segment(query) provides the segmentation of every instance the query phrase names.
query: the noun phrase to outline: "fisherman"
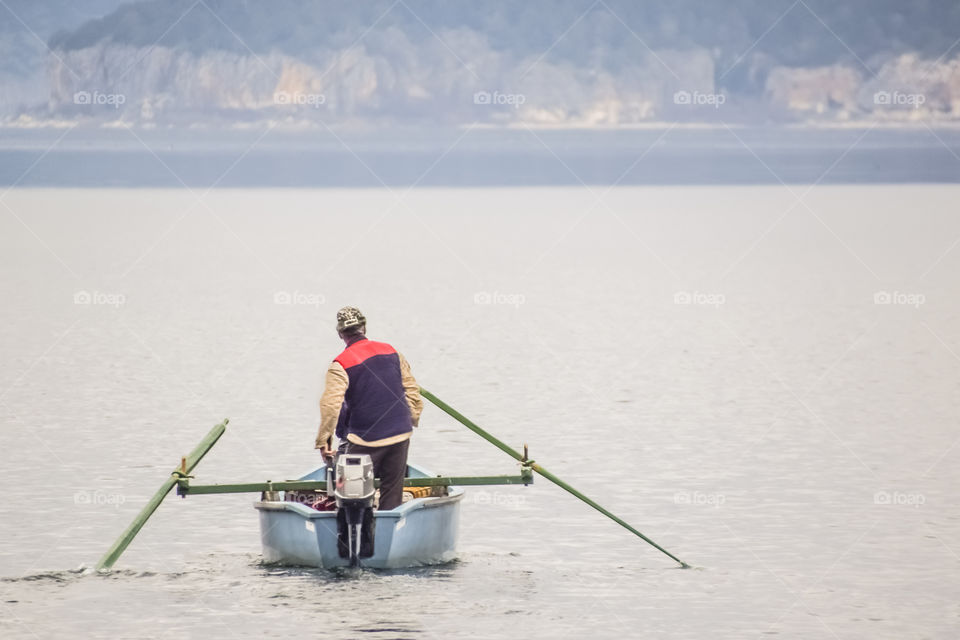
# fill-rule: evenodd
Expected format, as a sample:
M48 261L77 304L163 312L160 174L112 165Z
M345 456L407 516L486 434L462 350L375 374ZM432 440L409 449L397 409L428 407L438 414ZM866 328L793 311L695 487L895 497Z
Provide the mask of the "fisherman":
M320 400L321 422L315 445L328 462L335 453L332 449L331 438L335 434L340 442L339 453L370 454L373 463L374 475L381 480L379 510L389 510L401 505L409 442L413 427L417 427L423 406L417 383L404 356L388 344L366 339L366 319L359 309L348 306L338 310L336 330L347 347L331 362L326 374L325 389Z

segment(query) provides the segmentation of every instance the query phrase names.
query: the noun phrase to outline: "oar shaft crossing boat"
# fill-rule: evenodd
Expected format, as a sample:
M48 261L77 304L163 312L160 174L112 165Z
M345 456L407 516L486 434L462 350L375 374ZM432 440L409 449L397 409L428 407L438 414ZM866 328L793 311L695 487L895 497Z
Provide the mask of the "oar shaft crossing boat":
M254 506L259 511L264 560L268 562L330 567L359 564L375 568L397 568L444 562L454 558L459 529L459 512L465 485L531 485L535 473L547 479L631 532L685 568L689 566L626 522L529 458L526 445L521 454L484 430L422 387L421 395L462 424L519 462L520 474L515 476L435 477L418 465L408 464L404 487L434 488L428 492L413 492L410 500L391 510L374 511L372 503L372 466L359 459L348 464L359 467L368 466L371 471L358 474L356 469L349 471L350 479L359 482L354 490L340 491L340 469L332 502L327 491L328 473L325 465L294 481L233 484L193 485L189 474L225 431L227 420L215 426L164 483L97 564L97 570L109 570L172 488L176 486L178 495L255 492L262 497Z
M254 504L259 514L264 562L322 567L360 565L372 568L397 568L443 563L455 558L459 527L460 504L464 494L464 485L525 485L533 483L533 474L529 466L521 466L521 474L512 476L441 477L433 475L420 466L409 463L403 489L410 494L400 506L390 510L372 510L372 500L350 515L350 511L372 496L367 488L353 494L338 475L332 497L328 490L332 480L325 464L297 480L266 483L194 485L187 476L177 480L177 491L180 496L221 493L261 492L260 500ZM349 462L351 455L340 455L337 462ZM370 460L368 456L352 456L358 458ZM361 523L355 530L351 523ZM355 468L364 467L362 460Z

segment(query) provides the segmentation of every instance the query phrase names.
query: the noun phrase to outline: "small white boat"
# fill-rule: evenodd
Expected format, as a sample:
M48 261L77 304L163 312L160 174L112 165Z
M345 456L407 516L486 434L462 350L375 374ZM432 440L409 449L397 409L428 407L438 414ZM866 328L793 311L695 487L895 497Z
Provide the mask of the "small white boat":
M375 539L373 556L361 560L364 567L386 569L411 567L449 562L455 558L459 529L460 506L464 493L464 488L450 486L442 496L412 498L393 510L374 511ZM279 492L265 493L266 498L254 503L259 515L264 562L325 568L350 566L349 558L341 557L338 547L337 511L321 511L295 500L289 500ZM407 478L433 478L433 474L413 464L408 464ZM326 465L298 479L302 481L325 481Z

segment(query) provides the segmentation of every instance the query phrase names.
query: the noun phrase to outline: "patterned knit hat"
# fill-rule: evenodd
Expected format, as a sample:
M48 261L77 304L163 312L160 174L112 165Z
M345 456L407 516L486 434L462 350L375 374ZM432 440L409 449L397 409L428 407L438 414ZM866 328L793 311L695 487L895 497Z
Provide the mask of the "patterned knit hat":
M352 327L360 327L365 326L366 320L361 311L355 307L349 306L340 309L337 313L337 331L341 332Z

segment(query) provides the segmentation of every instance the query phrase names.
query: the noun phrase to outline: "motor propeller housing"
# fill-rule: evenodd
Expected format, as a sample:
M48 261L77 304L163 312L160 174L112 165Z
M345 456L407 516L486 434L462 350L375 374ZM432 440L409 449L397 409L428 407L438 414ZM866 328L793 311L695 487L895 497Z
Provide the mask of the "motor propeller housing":
M335 468L334 495L337 505L338 541L338 552L341 557L350 559L351 566L357 566L361 558L371 557L374 553L374 538L375 528L374 511L375 483L372 459L368 454L342 454L337 457Z

